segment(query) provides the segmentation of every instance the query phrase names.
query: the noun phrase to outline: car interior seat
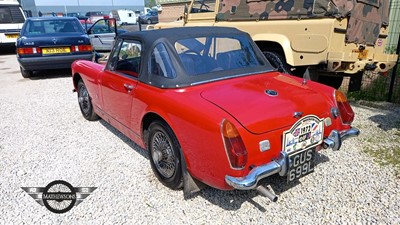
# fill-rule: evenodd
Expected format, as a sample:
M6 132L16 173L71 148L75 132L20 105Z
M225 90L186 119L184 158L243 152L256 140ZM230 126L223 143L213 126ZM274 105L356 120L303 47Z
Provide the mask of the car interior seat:
M220 53L217 54L217 60L218 66L223 68L224 69L234 69L242 67L247 64L245 61L245 57L243 56L243 52L240 50L233 50L235 51L231 51Z
M31 26L29 30L29 33L33 33L38 34L38 33L42 34L45 33L44 28L45 27L39 26Z
M67 21L64 25L64 27L59 31L64 32L76 32L76 31L72 23L68 22Z
M195 69L195 62L193 58L194 55L188 54L180 54L179 56L184 67L186 71L189 75L194 75L196 74Z

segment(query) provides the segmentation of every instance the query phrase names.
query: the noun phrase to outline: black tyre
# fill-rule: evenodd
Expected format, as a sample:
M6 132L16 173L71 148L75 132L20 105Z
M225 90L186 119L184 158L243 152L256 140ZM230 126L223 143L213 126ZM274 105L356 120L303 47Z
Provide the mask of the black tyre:
M264 55L271 64L272 66L276 68L279 72L284 73L290 74L290 68L286 63L284 59L278 54L274 52L268 51L263 51L263 53Z
M152 22L149 18L147 21L147 24L152 24Z
M93 121L99 119L99 117L94 111L90 96L83 81L81 80L79 80L78 85L78 100L80 108L81 111L84 118L90 121Z
M180 146L174 134L169 126L165 122L159 121L155 121L150 124L147 145L151 167L154 173L161 183L170 188L174 190L179 189L183 186L183 180L181 163Z
M26 70L21 67L20 66L21 75L25 78L30 78L33 74L33 72L29 70Z
M272 51L263 51L264 56L266 57L273 67L277 68L278 72L285 73L300 77L304 77L303 76L307 68L307 66L302 66L292 67L291 65L287 64L284 55L282 55L276 52Z

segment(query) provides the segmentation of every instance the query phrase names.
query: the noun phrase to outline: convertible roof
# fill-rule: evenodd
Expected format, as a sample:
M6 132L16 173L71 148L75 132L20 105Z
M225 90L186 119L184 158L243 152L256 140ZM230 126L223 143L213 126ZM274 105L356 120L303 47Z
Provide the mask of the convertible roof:
M171 41L192 37L214 36L225 35L230 35L234 36L241 35L247 35L247 34L235 28L223 27L213 27L189 27L169 28L161 29L147 30L132 32L124 33L118 36L120 38L125 39L138 38L144 40L148 43L152 43L161 38L165 38Z
M214 80L223 78L251 74L274 70L268 63L265 58L252 40L250 35L235 28L221 27L181 27L179 28L174 28L158 29L125 33L118 36L118 40L132 40L141 42L141 58L140 73L139 80L150 85L162 88L170 88L185 87ZM188 74L184 67L184 63L175 48L176 41L186 39L202 38L203 37L228 37L243 41L249 51L254 51L256 57L261 64L255 67L246 67L229 70L223 70L213 71L196 75ZM169 61L173 66L176 72L176 77L166 77L152 74L150 66L151 55L155 47L158 43L163 43L166 50L169 55ZM198 60L194 66L203 66ZM204 47L212 44L204 42ZM204 62L211 63L215 59ZM210 57L206 56L206 60ZM203 43L198 42L202 45Z

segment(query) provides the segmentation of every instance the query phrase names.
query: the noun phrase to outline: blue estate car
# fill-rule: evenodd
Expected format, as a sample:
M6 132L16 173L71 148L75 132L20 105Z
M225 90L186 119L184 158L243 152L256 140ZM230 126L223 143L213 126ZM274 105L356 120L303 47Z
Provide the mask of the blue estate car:
M139 17L140 24L141 23L146 23L148 24L157 23L159 22L158 17L158 12L156 11L150 11L150 12L144 15Z
M32 77L32 71L51 69L57 69L70 68L73 61L80 59L84 59L91 60L93 56L93 50L90 39L81 25L78 19L74 17L39 17L35 18L28 18L23 25L20 36L17 40L16 46L17 48L17 58L20 65L21 73L24 78Z

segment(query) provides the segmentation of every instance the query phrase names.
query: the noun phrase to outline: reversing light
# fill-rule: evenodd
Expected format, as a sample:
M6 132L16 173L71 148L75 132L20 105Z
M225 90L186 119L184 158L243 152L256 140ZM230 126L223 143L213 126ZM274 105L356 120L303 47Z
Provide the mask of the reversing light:
M247 162L247 151L245 147L242 139L236 127L232 123L225 119L224 119L221 124L221 131L225 148L226 151L228 156L231 167L235 169L243 169Z
M339 110L340 116L341 119L344 124L349 124L353 122L354 118L354 113L345 95L345 94L338 90L335 90L335 97L337 105Z

